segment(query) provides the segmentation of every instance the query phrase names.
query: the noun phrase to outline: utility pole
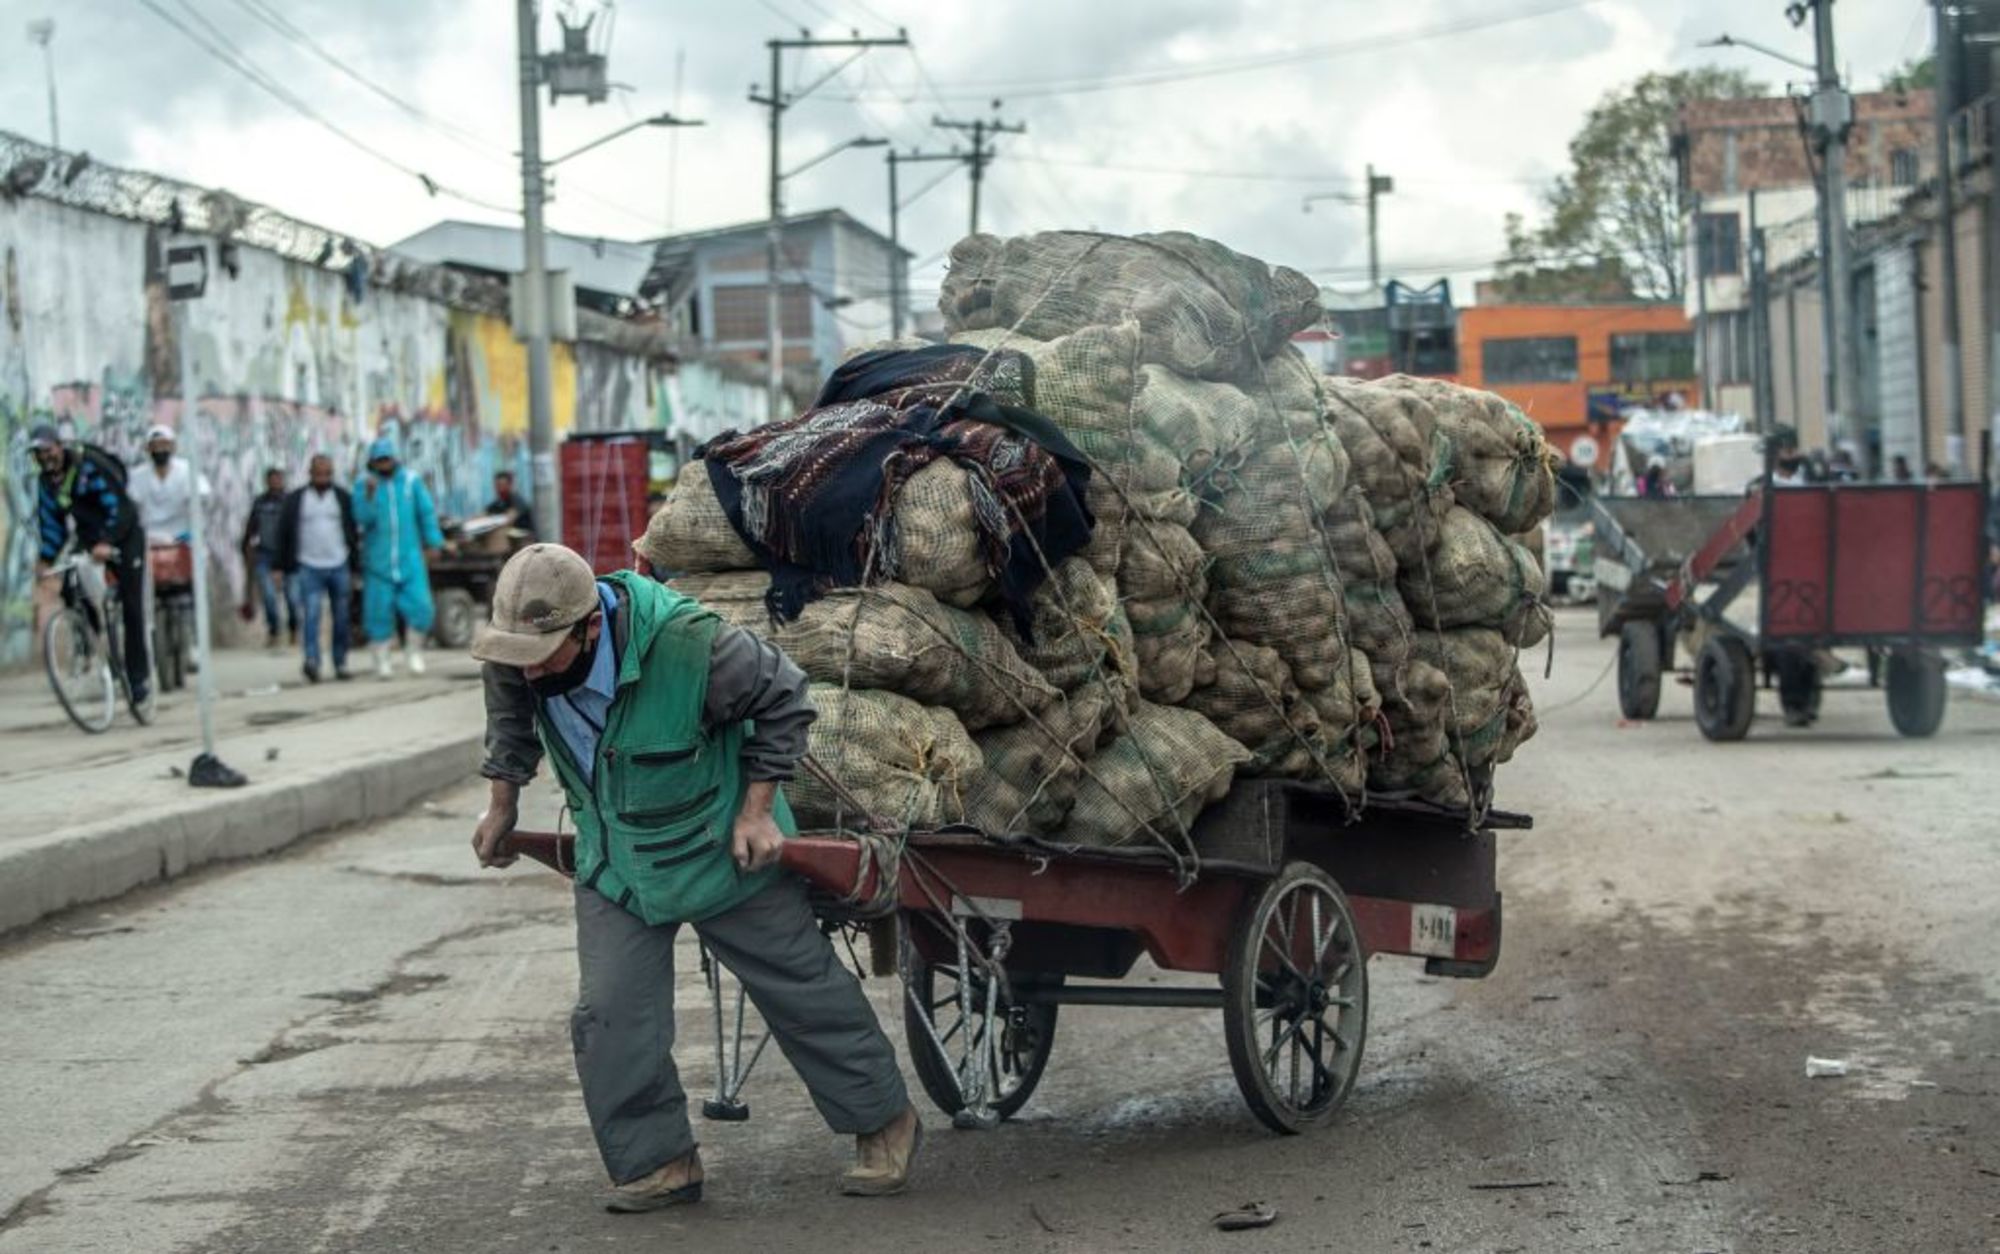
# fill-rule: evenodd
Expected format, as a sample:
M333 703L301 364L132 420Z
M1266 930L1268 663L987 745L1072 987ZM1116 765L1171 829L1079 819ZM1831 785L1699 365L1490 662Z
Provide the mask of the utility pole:
M1959 48L1952 27L1954 12L1947 0L1934 0L1935 32L1934 45L1935 85L1934 128L1936 132L1938 196L1938 233L1943 305L1942 336L1945 368L1942 394L1947 426L1947 463L1954 473L1964 468L1966 434L1961 355L1961 316L1957 276L1956 221L1954 188L1955 164L1950 126L1955 103L1955 73ZM1927 444L1922 454L1926 462L1932 454Z
M886 155L888 174L888 219L891 248L890 281L892 308L892 340L901 338L904 328L907 300L907 271L900 241L899 224L901 206L897 171L899 164L939 161L962 161L965 156L955 150L947 153L922 153L914 150L900 155L891 148Z
M560 542L562 518L554 445L550 312L544 219L545 182L540 148L538 91L542 80L542 65L537 43L536 0L516 0L523 202L523 293L521 309L525 325L520 328L527 348L532 497L544 538Z
M1749 242L1748 255L1752 349L1753 389L1753 419L1756 432L1767 435L1774 425L1775 389L1772 366L1772 347L1765 228L1758 222L1758 192L1754 187L1748 194L1748 216Z
M1380 194L1394 192L1393 179L1388 176L1377 176L1371 162L1366 168L1367 181L1366 202L1370 287L1379 290L1381 284L1378 241L1378 198Z
M959 121L936 116L934 126L966 132L971 136L971 148L965 159L969 164L971 185L970 210L970 234L977 234L979 229L980 199L984 170L997 156L997 150L986 142L988 136L1027 133L1024 124L1002 122L999 118ZM997 112L999 104L997 100L993 103Z
M1831 332L1827 350L1832 366L1833 394L1827 398L1827 442L1831 451L1848 445L1845 411L1850 417L1859 397L1853 326L1850 243L1846 210L1846 144L1852 121L1852 99L1840 84L1834 45L1833 0L1811 0L1815 39L1816 89L1811 102L1811 119L1821 158L1827 251L1822 268L1824 296Z
M782 86L782 58L784 51L851 47L859 53L874 47L908 47L907 33L899 30L893 38L862 38L858 34L846 39L817 39L802 31L801 38L766 40L770 67L767 94L760 95L754 86L748 99L769 109L768 218L766 231L767 289L767 370L768 418L774 421L783 416L783 332L781 320L780 279L783 211L781 153L781 125L784 112L832 75L826 74L795 95L787 95Z
M28 22L27 33L30 41L39 45L43 50L48 97L50 132L50 147L57 149L61 148L58 119L56 77L53 61L52 43L56 25L52 18L43 18Z

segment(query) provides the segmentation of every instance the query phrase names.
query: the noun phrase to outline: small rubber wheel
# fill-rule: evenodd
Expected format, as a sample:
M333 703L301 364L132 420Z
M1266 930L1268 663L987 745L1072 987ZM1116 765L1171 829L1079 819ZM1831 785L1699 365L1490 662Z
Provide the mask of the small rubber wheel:
M1918 652L1897 652L1889 655L1886 666L1886 690L1889 713L1896 730L1905 737L1927 737L1935 733L1941 724L1947 700L1947 686L1941 661L1934 656Z
M437 645L444 648L457 649L469 647L474 636L477 613L475 600L469 592L460 588L447 588L437 593L435 605L435 618L432 635Z
M977 969L966 992L968 1005L960 1005L960 978L956 965L926 963L906 944L904 1015L907 1050L920 1084L937 1108L954 1117L967 1108L960 1079L960 1067L978 1065L967 1056L968 1043L976 1043L989 1024L985 1010L986 977ZM998 1039L985 1080L984 1106L1000 1119L1010 1118L1026 1104L1040 1081L1051 1052L1059 1007L1055 1003L1012 1004L1003 990L998 1002ZM1034 987L1059 989L1065 980L1061 974L1009 973L1010 987Z
M1237 923L1223 973L1225 1037L1232 1069L1247 1105L1260 1121L1278 1133L1296 1134L1329 1121L1349 1094L1362 1059L1367 1023L1366 958L1347 898L1327 873L1311 863L1291 862L1251 897Z
M1628 622L1621 627L1618 660L1618 686L1621 714L1630 720L1650 720L1656 716L1660 699L1663 668L1661 654L1661 632L1656 624L1649 622Z
M1701 733L1709 740L1721 742L1741 740L1746 736L1754 715L1756 688L1755 668L1748 648L1742 641L1726 636L1714 636L1704 643L1696 659L1694 692L1696 720Z

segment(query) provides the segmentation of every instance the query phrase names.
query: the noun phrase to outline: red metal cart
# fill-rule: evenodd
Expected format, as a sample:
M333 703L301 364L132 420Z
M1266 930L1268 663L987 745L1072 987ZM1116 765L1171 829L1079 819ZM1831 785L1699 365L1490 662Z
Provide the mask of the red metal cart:
M1501 898L1495 882L1495 831L1530 827L1526 816L1494 812L1472 827L1464 815L1413 802L1373 802L1357 812L1329 789L1279 781L1245 781L1201 816L1189 835L1197 858L1177 858L1159 848L1083 849L1030 838L991 838L970 830L913 834L903 839L806 834L787 842L783 862L816 886L821 917L840 922L875 920L876 966L892 951L905 986L904 1016L911 1061L929 1097L963 1126L989 1126L1022 1108L1050 1058L1058 1009L1062 1005L1221 1009L1231 1066L1250 1110L1274 1130L1292 1134L1329 1119L1350 1091L1363 1052L1367 1023L1366 960L1382 953L1420 957L1431 974L1478 979L1494 968L1501 944ZM718 1092L703 1110L713 1118L742 1118L741 1085L763 1049L760 1041L745 1059L739 994L733 1053L726 1041L719 973L704 959L717 1001ZM1120 983L1144 955L1161 969L1219 976L1209 987ZM570 865L565 837L516 832L512 847L561 871Z
M1619 697L1625 717L1648 720L1656 713L1662 680L1679 642L1691 658L1697 723L1710 740L1741 740L1751 725L1760 663L1767 677L1785 652L1860 646L1869 652L1871 677L1881 675L1893 724L1903 736L1930 736L1942 721L1947 691L1939 649L1981 642L1987 497L1983 481L1928 484L1833 484L1753 490L1744 498L1595 499L1600 634L1619 636ZM1759 596L1754 617L1730 615L1738 596L1754 586ZM1810 702L1818 702L1816 674Z

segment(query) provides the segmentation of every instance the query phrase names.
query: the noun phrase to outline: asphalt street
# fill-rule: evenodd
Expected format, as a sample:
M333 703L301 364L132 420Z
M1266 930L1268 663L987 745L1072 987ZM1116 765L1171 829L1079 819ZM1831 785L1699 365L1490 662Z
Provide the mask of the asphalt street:
M1535 831L1502 836L1505 953L1486 981L1431 980L1412 959L1374 962L1367 1058L1350 1105L1325 1132L1277 1139L1254 1122L1235 1093L1216 1012L1066 1008L1046 1081L1019 1118L991 1132L954 1132L935 1110L917 1187L903 1198L857 1202L832 1190L851 1147L825 1131L781 1058L766 1057L751 1085L749 1123L703 1125L709 1201L672 1214L616 1218L597 1208L602 1179L570 1066L567 1015L576 980L566 884L535 866L481 873L465 846L483 791L470 785L406 816L54 918L0 942L0 1254L60 1252L743 1250L1959 1251L2000 1248L2000 935L1991 925L2000 869L2000 704L1960 699L1933 740L1898 740L1875 692L1830 692L1817 728L1785 730L1767 693L1749 741L1711 746L1693 728L1688 689L1670 685L1657 723L1623 725L1588 614L1564 613L1549 679L1534 660L1543 731L1502 774L1501 804L1536 816ZM682 944L680 1062L691 1092L712 1083L711 1025L691 943ZM1222 1234L1210 1217L1250 1201L1277 1209L1269 1228ZM869 981L884 1020L896 1024L897 984ZM1844 1062L1846 1075L1807 1078L1808 1056Z

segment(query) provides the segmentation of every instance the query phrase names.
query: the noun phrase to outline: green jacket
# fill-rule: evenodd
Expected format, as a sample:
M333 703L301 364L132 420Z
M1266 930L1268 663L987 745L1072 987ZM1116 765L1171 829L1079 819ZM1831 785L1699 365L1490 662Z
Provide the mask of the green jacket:
M691 599L635 572L621 571L604 577L619 593L621 611L607 627L618 654L617 688L598 747L593 782L586 785L564 739L537 718L541 741L567 796L577 829L576 879L651 924L699 921L730 909L765 888L778 869L744 874L732 859L733 828L748 786L741 764L745 723L705 730L703 716L713 641L720 624L716 616ZM777 825L788 835L797 830L781 791L773 808Z

